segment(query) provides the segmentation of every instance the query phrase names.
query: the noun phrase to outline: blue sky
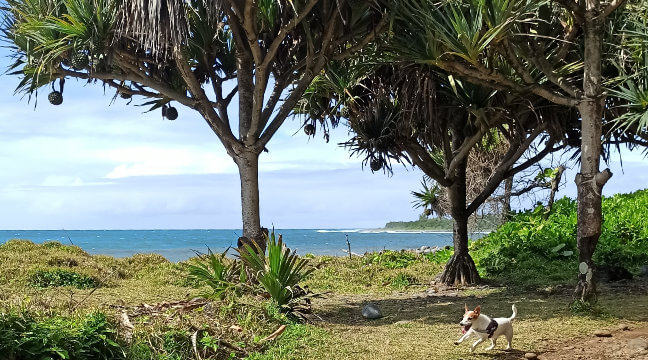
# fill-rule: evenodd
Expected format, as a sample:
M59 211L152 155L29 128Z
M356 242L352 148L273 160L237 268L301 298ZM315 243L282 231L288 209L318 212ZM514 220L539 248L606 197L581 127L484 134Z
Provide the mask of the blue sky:
M41 91L36 108L20 95L12 95L18 79L4 74L0 79L0 202L0 229L135 229L168 228L239 228L241 223L238 175L234 164L202 118L188 108L177 105L180 115L176 121L163 120L159 111L143 114L144 108L128 105L120 97L111 105L113 91L100 85L71 80L66 81L63 105L51 106L47 100L48 88ZM419 188L421 171L397 166L393 177L361 169L360 159L350 157L347 151L336 144L349 138L346 129L342 128L333 131L330 143L326 143L319 137L308 139L299 129L299 120L289 119L268 146L270 152L262 154L260 163L261 209L262 224L279 228L380 228L389 220L416 220L420 211L412 209L410 191ZM639 153L624 153L624 175L616 161L611 164L614 176L604 190L605 195L648 187L648 163ZM559 195L574 195L573 171L567 173L568 185ZM0 68L7 68L6 49L0 49Z

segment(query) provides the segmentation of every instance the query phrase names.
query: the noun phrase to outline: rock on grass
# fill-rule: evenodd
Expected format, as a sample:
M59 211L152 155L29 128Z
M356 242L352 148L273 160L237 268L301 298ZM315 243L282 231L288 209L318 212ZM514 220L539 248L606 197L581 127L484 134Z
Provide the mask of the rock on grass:
M369 303L371 304L366 304L362 309L362 316L367 319L377 319L383 317L382 313L380 309L377 305L373 304Z

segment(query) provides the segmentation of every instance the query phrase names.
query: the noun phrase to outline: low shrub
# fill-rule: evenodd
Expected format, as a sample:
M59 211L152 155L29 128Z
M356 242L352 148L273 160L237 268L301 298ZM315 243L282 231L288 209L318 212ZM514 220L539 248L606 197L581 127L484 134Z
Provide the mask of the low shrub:
M0 313L0 353L3 358L19 360L44 359L68 359L83 360L112 359L126 359L121 347L117 342L117 335L103 313L93 313L82 317L72 318L57 316L46 318L41 320L31 314L10 312L11 313Z
M28 281L31 286L42 288L64 286L71 286L80 289L89 289L98 286L99 282L94 278L90 276L65 269L56 268L54 269L40 269L31 274Z
M453 250L451 249L441 249L434 252L430 252L426 254L424 254L424 257L428 260L436 264L443 264L447 262L453 254Z
M373 264L383 266L390 269L396 269L405 268L411 265L417 261L417 257L415 253L404 251L400 251L384 250L384 251L367 254L366 259L366 264Z
M516 214L512 219L490 234L470 244L471 254L482 276L491 277L502 277L511 282L544 284L571 281L575 280L578 261L576 240L577 232L577 205L574 199L564 198L555 202L551 213L546 217L544 206L539 206L533 210ZM645 220L648 216L648 190L643 190L630 194L619 194L603 199L603 216L602 233L593 258L597 265L617 265L636 271L642 264L648 264L648 224Z
M397 275L392 278L390 283L391 287L399 289L402 289L407 287L413 284L417 283L417 279L414 276L402 273Z

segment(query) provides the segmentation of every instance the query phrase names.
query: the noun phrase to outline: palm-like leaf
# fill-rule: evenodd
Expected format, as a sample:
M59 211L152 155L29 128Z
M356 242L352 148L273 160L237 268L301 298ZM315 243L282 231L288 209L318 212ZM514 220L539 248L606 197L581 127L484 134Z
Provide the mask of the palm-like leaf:
M394 33L398 40L393 43L399 53L404 54L409 58L426 63L435 63L444 55L454 55L474 64L480 62L486 49L493 43L509 35L515 23L524 20L527 15L538 7L541 2L527 1L495 0L471 0L466 2L448 1L437 2L428 0L414 0L404 2L396 8L395 13L397 28Z
M425 210L430 209L428 210L437 212L438 208L439 197L441 190L437 183L432 186L428 185L427 178L424 177L421 182L422 191L411 191L411 193L416 199L412 202L415 208L421 208Z
M644 133L648 132L648 86L646 78L630 78L623 85L619 85L617 88L609 90L611 95L619 98L626 102L616 106L624 110L622 114L615 119L616 127L624 131L630 131L640 133ZM648 76L648 70L643 73Z
M256 277L263 287L280 306L288 305L293 298L293 289L307 276L315 269L307 268L308 261L299 257L296 253L290 251L284 244L280 235L278 241L276 240L274 230L270 235L267 242L267 251L268 255L267 258L255 242L254 246L245 244L243 249L237 249L240 258L244 261L246 265L256 273Z
M227 261L225 258L227 250L221 254L215 254L209 249L206 259L201 259L187 266L188 270L189 278L210 287L212 291L202 294L207 297L214 297L222 299L229 294L236 294L239 287L245 284L245 273L239 263L232 261Z

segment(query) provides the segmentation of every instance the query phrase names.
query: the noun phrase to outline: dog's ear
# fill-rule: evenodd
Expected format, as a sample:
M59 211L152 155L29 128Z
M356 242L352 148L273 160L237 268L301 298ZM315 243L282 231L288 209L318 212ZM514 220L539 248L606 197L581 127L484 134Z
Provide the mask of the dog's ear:
M469 307L468 309L467 304L465 304L465 312L469 312Z
M475 309L474 311L475 315L479 315L480 314L480 310L481 310L480 306L478 305Z

